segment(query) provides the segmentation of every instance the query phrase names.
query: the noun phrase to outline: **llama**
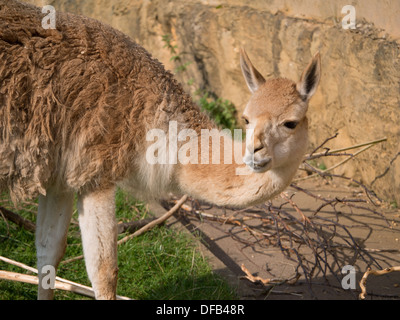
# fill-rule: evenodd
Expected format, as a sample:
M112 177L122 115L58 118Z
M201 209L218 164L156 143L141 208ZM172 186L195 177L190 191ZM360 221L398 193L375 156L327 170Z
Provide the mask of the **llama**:
M200 135L202 129L218 128L213 121L196 106L169 72L142 47L120 32L96 20L66 13L56 13L56 29L42 29L41 22L44 16L39 8L13 0L0 0L0 189L9 191L14 202L39 196L36 234L37 262L40 284L44 276L41 271L46 264L57 268L65 250L67 229L72 215L74 194L78 195L79 222L87 272L97 299L115 299L117 280L117 238L114 197L117 186L131 191L158 197L169 192L183 193L215 204L242 207L264 202L284 190L293 178L306 150L308 138L307 117L308 102L318 86L320 75L320 58L318 52L305 69L298 83L285 79L265 79L254 67L243 49L240 55L240 63L245 80L252 94L243 114L243 118L252 134L246 143L234 141L244 147L244 156L241 162L223 163L149 164L144 156L149 145L145 134L156 127L168 133L168 124L175 120L179 130L189 128ZM38 286L38 299L52 299L55 291ZM247 174L235 174L239 168Z

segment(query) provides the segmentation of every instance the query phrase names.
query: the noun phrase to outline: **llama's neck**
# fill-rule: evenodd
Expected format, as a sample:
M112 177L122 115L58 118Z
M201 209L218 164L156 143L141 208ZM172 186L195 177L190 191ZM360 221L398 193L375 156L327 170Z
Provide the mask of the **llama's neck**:
M246 207L264 202L272 198L281 192L288 186L296 172L299 164L298 162L283 167L272 169L263 173L257 173L253 171L241 161L234 161L230 164L226 164L222 163L218 164L188 164L179 166L177 178L179 186L182 192L186 193L196 198L218 205L223 206ZM244 143L240 142L234 142L236 146L240 145L244 148Z

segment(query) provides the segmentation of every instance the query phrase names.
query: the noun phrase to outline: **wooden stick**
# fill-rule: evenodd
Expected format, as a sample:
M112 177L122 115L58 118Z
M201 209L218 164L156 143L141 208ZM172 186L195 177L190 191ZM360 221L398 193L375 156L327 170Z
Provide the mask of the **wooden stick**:
M118 233L118 234L125 233L125 232L132 233L148 224L149 223L156 219L157 218L149 218L145 219L135 220L133 221L120 223L117 225Z
M149 230L155 226L162 223L175 213L187 199L189 197L185 194L171 209L162 216L159 218L149 223L143 227L132 234L125 237L118 241L118 245L124 243L129 240L135 237L140 235Z
M325 172L330 171L336 168L350 160L359 154L365 151L373 146L373 144L369 144L371 145L368 145L362 149L358 151L351 156L338 163L331 167L323 171Z
M38 277L36 276L29 275L18 273L8 271L0 270L0 279L28 283L38 285L39 281ZM95 298L94 293L92 289L88 287L83 289L82 285L78 286L74 286L74 285L56 280L55 283L55 289L59 289L61 290L68 291L93 298Z
M367 295L366 288L366 283L367 279L370 274L379 276L385 274L390 273L394 271L400 271L400 266L394 266L396 267L392 267L381 270L371 270L369 267L368 269L364 274L359 284L362 291L359 296L360 299L365 299L366 293Z
M311 224L312 224L309 218L305 216L303 212L302 212L294 201L284 192L283 191L280 195L283 199L289 202L290 204L296 211L302 217L303 223L307 222Z
M78 255L80 256L73 257L69 259L63 260L59 263L61 264L65 264L76 261L83 259L85 257L82 255Z
M200 219L205 219L222 223L223 224L230 224L234 225L239 226L253 235L257 237L261 237L262 238L267 236L268 237L272 235L265 232L262 232L255 230L248 225L244 223L244 221L253 219L255 215L251 216L246 216L240 219L241 220L230 217L224 215L220 216L204 212L197 210L193 210L193 208L185 204L181 206L189 214L193 214ZM266 220L258 216L257 218L262 221Z
M9 264L14 265L29 271L37 274L38 272L38 270L32 267L26 265L20 262L18 262L14 260L1 256L0 257L0 261L2 261Z
M186 212L190 213L194 212L199 218L203 218L215 221L220 222L223 224L227 224L225 223L236 225L241 225L241 223L239 220L223 215L216 215L203 212L202 212L198 210L194 210L191 206L185 204L181 206L183 210L188 211Z
M243 263L241 266L242 271L247 275L243 277L254 283L256 282L260 282L265 285L269 284L271 281L271 279L264 279L260 277L256 276L253 276L247 268L246 268Z
M63 290L90 297L95 298L94 292L92 288L77 283L73 283L69 281L68 282L64 282L57 280L55 282L55 289ZM20 282L33 284L38 285L39 281L38 277L30 275L1 270L0 271L0 279ZM130 298L122 296L117 295L116 298L118 300L131 300Z
M8 220L13 222L19 226L22 227L28 231L33 232L35 232L36 228L35 224L32 222L9 210L5 208L0 206L0 210L3 216Z
M264 285L272 284L273 285L280 285L288 282L290 280L270 279L265 279L258 276L253 276L249 270L242 264L241 267L242 271L247 275L242 277L254 283L260 282ZM292 278L297 278L295 279L299 278L296 276Z
M90 297L95 298L94 292L92 288L69 280L56 276L55 279L55 289L60 289L65 291L69 291ZM29 283L38 285L38 277L29 275L12 272L0 270L0 279ZM0 255L0 260L7 263L17 266L34 273L38 273L37 269L26 265L20 262L1 256ZM131 300L130 298L122 296L117 295L117 300Z
M378 139L372 141L359 144L351 146L333 150L329 150L324 152L321 152L316 154L312 154L313 157L319 156L323 156L327 154L334 153L336 153L350 150L369 145L373 145L382 142L387 141L387 139L385 136L384 138ZM306 160L309 156L311 155L306 155Z
M370 144L358 151L351 156L350 156L342 161L324 170L320 170L322 174L326 172L331 171L336 168L342 165L352 159L359 154L365 151L373 146L375 144ZM321 175L319 173L315 173L306 177L295 179L294 178L293 182L297 182L313 178Z

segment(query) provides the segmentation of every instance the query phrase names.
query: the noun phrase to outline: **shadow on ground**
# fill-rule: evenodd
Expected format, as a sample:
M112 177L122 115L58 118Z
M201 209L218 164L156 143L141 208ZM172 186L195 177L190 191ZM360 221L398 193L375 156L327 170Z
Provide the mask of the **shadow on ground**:
M268 206L251 208L247 210L233 210L212 207L193 201L181 209L179 220L184 227L198 237L210 253L211 261L216 272L222 275L238 288L238 293L241 299L358 299L360 291L359 281L368 267L379 269L400 265L399 237L400 215L398 210L375 206L358 187L336 187L334 182L306 182L297 185L309 193L291 187L287 191L287 198L276 198ZM370 275L367 281L367 299L400 299L400 272L394 272L380 276ZM342 286L343 277L348 273L341 274L342 268L347 265L354 266L357 288L344 290ZM274 284L263 284L259 281L254 283L245 278L242 266L253 276L257 276L263 279L274 279ZM333 200L328 205L326 200Z

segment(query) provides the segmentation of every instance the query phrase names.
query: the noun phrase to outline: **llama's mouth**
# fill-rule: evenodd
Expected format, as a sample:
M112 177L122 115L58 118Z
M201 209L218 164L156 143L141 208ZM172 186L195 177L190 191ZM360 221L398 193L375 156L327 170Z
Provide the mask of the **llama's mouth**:
M253 161L245 162L253 171L259 173L264 172L270 169L271 159L272 158L268 158L260 161Z

